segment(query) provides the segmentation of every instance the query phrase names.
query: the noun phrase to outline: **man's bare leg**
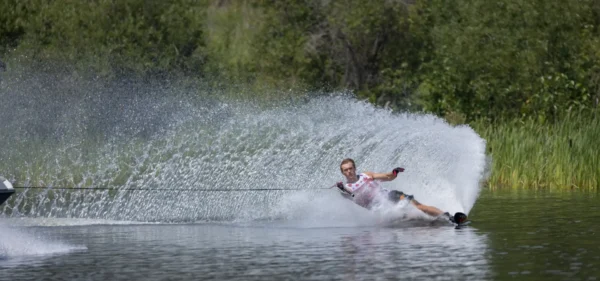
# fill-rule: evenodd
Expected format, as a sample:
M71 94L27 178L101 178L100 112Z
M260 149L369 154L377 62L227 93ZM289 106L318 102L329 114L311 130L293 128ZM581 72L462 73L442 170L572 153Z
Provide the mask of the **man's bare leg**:
M411 200L411 203L418 208L418 209L431 216L436 217L442 214L444 212L437 208L432 206L428 206L420 203L416 200L412 199L414 200Z
M407 196L407 195L401 192L393 193L395 194L400 194L399 199L399 200L403 200L407 198L408 198L413 205L423 212L431 216L437 217L438 216L444 213L444 212L439 209L435 207L422 204L416 200L411 196Z

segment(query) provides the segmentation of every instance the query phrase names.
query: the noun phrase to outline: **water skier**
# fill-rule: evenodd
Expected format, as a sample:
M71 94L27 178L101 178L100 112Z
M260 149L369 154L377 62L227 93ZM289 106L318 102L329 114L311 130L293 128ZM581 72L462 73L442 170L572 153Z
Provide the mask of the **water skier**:
M409 200L412 205L423 212L431 216L436 217L443 215L447 216L454 223L454 217L451 217L446 211L446 213L435 207L422 204L416 200L412 195L407 195L400 191L381 188L380 182L391 181L395 179L399 173L403 172L404 168L395 168L391 173L381 173L367 172L356 174L356 166L353 159L347 158L342 161L340 165L340 169L342 173L346 178L346 183L339 182L335 185L342 191L343 196L359 205L370 210L375 207L383 203L380 199L385 198L394 203L398 202L405 199ZM456 223L461 223L466 220L466 216Z

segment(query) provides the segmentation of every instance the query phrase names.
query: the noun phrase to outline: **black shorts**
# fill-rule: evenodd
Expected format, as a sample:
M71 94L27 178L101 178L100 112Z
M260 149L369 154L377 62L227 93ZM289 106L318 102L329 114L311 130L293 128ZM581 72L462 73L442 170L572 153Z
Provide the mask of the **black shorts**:
M388 200L394 203L398 203L401 199L404 199L406 195L403 192L395 190L392 190L388 192Z

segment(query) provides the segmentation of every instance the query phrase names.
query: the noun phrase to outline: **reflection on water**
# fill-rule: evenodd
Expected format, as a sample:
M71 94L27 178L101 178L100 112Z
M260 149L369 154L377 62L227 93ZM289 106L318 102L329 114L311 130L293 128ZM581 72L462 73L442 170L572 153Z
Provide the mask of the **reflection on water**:
M427 280L441 278L447 279L478 280L485 279L489 271L485 257L486 237L469 228L456 230L451 227L383 228L322 228L304 229L279 227L275 224L258 228L208 224L193 224L189 225L107 225L80 227L59 227L29 229L36 235L48 237L61 237L67 243L87 245L88 250L59 255L39 261L36 267L30 262L41 259L32 257L20 266L3 268L1 280L38 279L46 278L99 280L116 279L128 280L203 279L228 280L264 280L305 279L333 280L414 279Z
M486 194L478 203L472 217L477 217L475 224L480 232L488 233L490 244L490 259L496 280L512 280L516 277L520 280L600 280L600 240L597 235L600 231L600 200L598 193L576 192L512 191L514 192L497 192Z
M135 224L119 222L58 219L43 222L3 219L4 228L0 229L0 249L9 241L17 241L9 255L0 256L0 280L317 280L600 280L600 244L598 239L600 215L598 193L550 193L538 192L516 193L495 192L483 194L471 214L472 224L460 230L445 226L394 227L366 226L324 227L318 224L311 227L305 222L289 219L278 221L237 224ZM60 251L40 252L35 249L41 245ZM6 235L21 235L21 240L14 238L6 240Z
M342 241L343 255L349 259L345 263L347 267L344 280L364 280L372 278L430 280L440 278L468 280L483 280L488 274L488 266L484 256L486 252L485 235L477 235L473 229L468 228L457 230L450 228L410 228L381 232L368 231L359 235L344 237Z

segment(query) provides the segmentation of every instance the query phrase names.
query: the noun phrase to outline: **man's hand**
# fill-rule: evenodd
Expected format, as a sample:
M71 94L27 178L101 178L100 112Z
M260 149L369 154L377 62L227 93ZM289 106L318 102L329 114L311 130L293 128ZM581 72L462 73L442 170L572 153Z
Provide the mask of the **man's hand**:
M404 172L405 169L400 167L396 167L398 168L394 168L392 172L394 176L397 176L398 173L403 172Z
M354 197L354 194L349 192L346 189L345 191L344 184L341 182L337 182L335 186L339 188L342 192L342 195L344 195L344 197L348 198L348 196L350 197Z

